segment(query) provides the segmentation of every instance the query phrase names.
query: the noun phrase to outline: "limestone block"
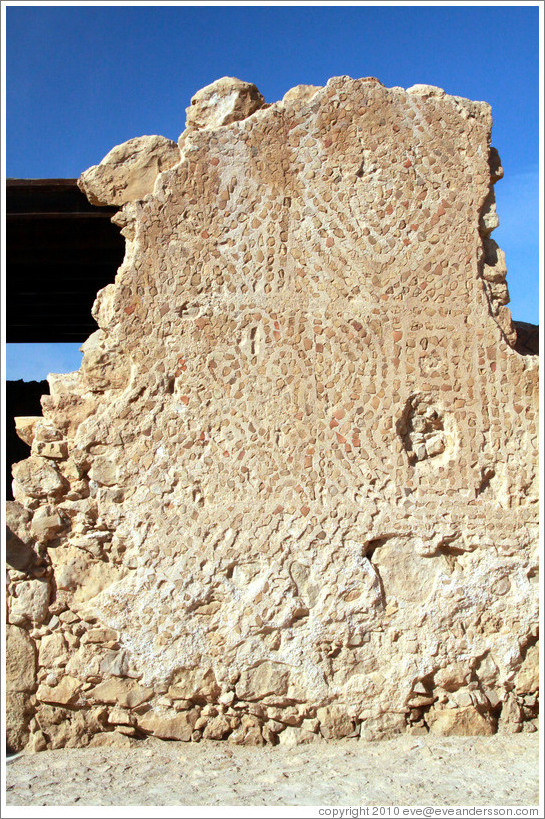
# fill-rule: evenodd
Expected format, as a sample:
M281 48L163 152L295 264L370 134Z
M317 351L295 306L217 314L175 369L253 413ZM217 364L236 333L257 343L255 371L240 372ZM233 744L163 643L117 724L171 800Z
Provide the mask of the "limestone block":
M288 689L290 670L287 666L277 663L266 661L253 668L247 669L243 671L236 686L236 694L239 700L257 700L271 694L282 695L286 693Z
M15 501L6 501L5 508L5 515L7 527L16 535L23 538L28 534L29 526L32 516L31 512Z
M107 285L98 292L92 308L92 315L101 329L108 330L112 329L116 321L116 314L115 303L117 291L114 284L112 283Z
M430 711L427 718L431 733L448 736L492 735L495 731L494 722L483 715L473 707L463 707Z
M229 719L223 715L219 715L208 721L203 732L203 738L207 739L222 740L231 732L231 724Z
M502 705L498 727L498 733L517 733L521 731L522 723L522 708L518 702L515 692L510 692L505 698Z
M47 507L39 507L35 512L32 519L31 528L32 535L38 540L45 543L55 538L64 529L64 521L58 510Z
M319 737L316 733L300 728L292 726L288 726L278 737L278 743L283 746L292 747L299 745L304 745L319 741ZM334 737L333 733L330 737Z
M47 496L54 496L60 494L65 486L65 482L56 467L47 460L37 455L33 455L27 459L13 465L12 472L14 478L13 489L16 498L27 496L34 498L41 498Z
M8 749L14 752L22 751L25 747L29 738L29 724L32 714L32 709L29 703L28 695L24 693L7 691L6 696L6 744Z
M11 692L29 692L34 690L36 686L36 652L35 645L25 630L13 625L8 625L6 631L6 691Z
M50 397L61 399L67 394L76 394L81 384L81 375L80 371L74 371L69 373L49 373L47 379L50 391ZM44 429L48 427L47 423L41 422ZM42 401L48 397L43 395Z
M100 683L96 686L87 692L87 696L97 701L107 703L119 705L126 708L135 708L149 700L153 694L153 689L143 687L132 681L123 679L110 679Z
M41 732L48 737L48 748L53 750L64 747L70 748L86 746L89 740L89 735L98 731L104 730L105 714L102 722L97 720L95 714L78 710L74 707L74 703L69 703L67 707L55 704L38 703L36 714L36 721Z
M360 732L360 737L367 741L372 741L392 738L406 730L406 722L403 714L392 712L390 713L386 712L376 716L365 718L361 725Z
M7 501L5 505L6 529L6 560L8 565L21 572L29 571L36 561L37 557L30 533L30 522L32 518L32 514L18 503L14 501Z
M528 694L539 690L539 648L537 644L529 648L523 663L516 678L516 690L518 694Z
M89 743L89 747L98 748L127 748L131 747L131 739L117 730L100 733L93 735Z
M108 486L114 485L117 481L117 465L109 458L104 456L95 459L89 472L89 477L101 485Z
M49 443L61 441L63 437L62 433L51 423L42 418L40 418L36 424L35 428L34 441L36 443Z
M178 713L174 716L164 716L151 711L143 715L138 717L138 727L142 730L155 736L164 739L171 739L185 741L189 741L193 732L194 726L198 716L197 712L195 709Z
M89 557L85 552L73 548L60 553L58 558L57 554L52 558L56 569L56 580L57 588L63 590L75 590L89 570L90 561Z
M97 681L101 678L100 665L103 656L101 649L93 644L81 644L76 649L75 645L70 644L70 649L69 658L66 664L65 669L66 673L79 677L83 680L91 682L96 685ZM65 635L68 642L68 632Z
M196 698L203 698L211 700L215 700L220 696L221 690L218 684L214 671L212 669L198 668L193 669L180 669L176 671L172 679L171 685L168 690L169 696L173 699L185 699L190 700Z
M114 725L132 725L136 719L132 715L122 708L116 706L108 713L108 723Z
M126 651L107 650L101 660L99 667L100 674L106 677L115 676L124 677L127 673L129 669L129 665Z
M455 691L468 683L471 675L471 669L468 662L456 662L438 670L435 675L435 682L437 686L448 691Z
M161 136L139 136L114 147L99 164L92 167L82 174L77 184L93 205L123 205L129 202L141 199L152 192L158 175L171 168L180 161L180 154L176 143Z
M72 592L71 605L76 610L85 609L96 596L120 579L122 572L117 566L110 562L95 558L86 550L71 544L62 549L54 548L49 549L50 558L55 569L55 576L57 589Z
M407 89L408 94L416 95L426 97L445 97L445 91L438 87L432 85L424 84L415 84Z
M480 683L484 686L492 686L497 682L500 677L500 672L497 664L492 656L488 653L479 661L474 670L474 674L478 677Z
M319 86L301 84L290 89L283 97L282 102L291 102L296 100L307 101L311 99L322 88Z
M496 209L496 204L492 203L488 209L482 214L479 224L479 228L484 236L489 236L489 234L499 226L499 218Z
M103 330L98 330L89 337L80 348L83 353L81 372L83 377L85 386L92 392L103 392L108 389L122 389L127 385L130 375L130 363L121 350L114 346L107 346L106 341L107 336Z
M431 594L435 583L441 570L441 557L435 560L430 560L417 554L410 541L392 539L375 551L372 565L376 566L384 585L389 588L389 597L407 601L425 598L427 594Z
M473 705L473 698L469 690L465 689L460 689L452 694L452 695L449 699L454 705L463 708L469 707Z
M230 124L246 118L264 105L264 99L254 84L229 77L224 77L199 90L191 99L191 105L186 110L186 129L211 129Z
M104 628L91 628L81 638L82 643L105 643L117 640L118 634L116 630Z
M81 681L73 677L67 676L63 676L57 685L51 686L44 684L40 684L35 695L40 702L63 705L67 705L77 700L81 685Z
M68 451L67 443L62 441L43 442L39 441L35 441L33 444L32 449L33 454L39 455L45 458L50 458L56 460L63 460L67 457Z
M504 282L507 275L507 267L504 253L499 247L496 242L488 237L482 241L485 253L485 262L483 272L483 277L486 281L493 282Z
M40 666L50 668L57 667L66 664L69 654L69 650L67 642L62 632L56 631L56 632L43 636L39 645L38 660Z
M48 613L48 609L50 597L50 588L48 582L44 580L30 580L17 583L14 591L14 595L10 613L10 622L15 623L29 622L39 627L44 621Z
M240 745L259 746L264 744L264 739L260 724L258 719L252 716L246 714L241 718L240 725L229 735L228 740L230 743Z
M26 753L37 753L47 749L47 739L45 735L40 729L31 734L28 742L25 747Z
M320 723L320 731L323 737L327 739L338 739L351 734L354 730L354 721L347 715L345 707L334 705L317 709L317 718Z
M25 443L31 446L34 438L36 424L41 420L41 416L20 416L14 418L16 432L19 438Z

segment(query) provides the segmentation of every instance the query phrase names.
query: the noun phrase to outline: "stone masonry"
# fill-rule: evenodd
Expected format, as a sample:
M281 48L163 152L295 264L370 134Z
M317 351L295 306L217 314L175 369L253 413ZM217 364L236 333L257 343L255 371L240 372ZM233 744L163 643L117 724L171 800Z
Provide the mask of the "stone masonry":
M195 94L178 144L157 136L130 140L82 175L79 185L93 203L121 206L114 219L126 240L126 256L114 282L99 292L92 312L100 328L85 342L81 370L48 377L51 395L42 398L43 417L17 418L18 434L32 447L30 456L13 467L15 501L8 505L8 742L16 750L119 743L150 734L167 739L286 744L352 736L375 739L402 732L452 734L534 731L537 725L538 357L518 354L509 309L504 255L490 235L497 224L493 185L503 174L497 152L490 146L491 106L454 96L432 86L385 88L376 78L335 77L324 87L298 86L270 105L252 84L225 77Z

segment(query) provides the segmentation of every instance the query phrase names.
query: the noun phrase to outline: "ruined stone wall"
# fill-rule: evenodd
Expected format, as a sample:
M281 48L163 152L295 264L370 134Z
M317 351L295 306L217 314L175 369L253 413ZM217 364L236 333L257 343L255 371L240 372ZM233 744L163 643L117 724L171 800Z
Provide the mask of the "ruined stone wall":
M20 435L32 445L32 455L15 466L11 529L33 556L30 565L9 568L9 628L12 744L39 748L119 741L148 734L175 739L225 738L238 743L287 743L356 735L373 739L404 731L448 734L535 730L537 709L537 461L538 359L515 352L503 254L489 235L497 224L493 186L503 173L491 141L490 105L447 95L437 87L387 88L373 78L336 77L324 87L299 86L269 106L253 85L225 78L195 95L178 145L160 137L141 137L116 148L79 181L92 202L123 206L114 218L126 240L126 256L114 282L99 293L93 310L100 328L85 344L81 371L49 377L51 395L43 398L43 418L19 419Z

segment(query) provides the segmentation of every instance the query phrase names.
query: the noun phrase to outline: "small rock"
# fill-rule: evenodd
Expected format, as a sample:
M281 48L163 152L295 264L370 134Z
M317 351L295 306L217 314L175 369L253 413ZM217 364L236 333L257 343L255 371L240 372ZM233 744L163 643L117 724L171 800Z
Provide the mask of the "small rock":
M6 691L11 692L18 692L33 691L36 686L36 652L35 645L25 630L13 625L7 625L6 630Z
M327 739L337 739L347 736L353 732L354 728L354 721L346 712L342 706L335 705L331 705L317 709L317 718L320 724L320 731L323 737Z
M223 77L198 91L191 99L191 105L186 110L186 129L192 129L215 128L245 119L265 104L262 96L254 84L229 77Z
M88 691L86 693L89 698L102 702L113 704L118 704L126 708L134 708L144 703L151 698L153 694L153 690L149 688L143 687L131 681L124 679L113 679L104 681Z
M41 507L36 510L32 519L31 528L32 535L38 540L45 543L56 537L64 528L63 520L59 512L52 510L47 507Z
M529 648L516 678L516 690L517 694L524 693L533 693L539 689L539 649L537 644Z
M279 663L264 661L255 667L243 670L236 686L236 695L239 700L253 700L262 698L270 694L281 696L287 692L288 688L290 670L288 666Z
M438 710L431 709L428 713L427 720L430 729L430 733L451 736L491 735L496 732L493 722L481 714L473 707L466 707L462 708L453 708Z
M41 684L36 692L36 696L39 701L48 703L65 705L70 703L77 699L82 683L78 679L65 675L57 685L51 686L45 684Z
M211 739L220 740L225 738L231 732L231 727L229 719L223 715L219 715L211 720L206 726L203 732L203 739ZM195 727L201 727L196 725Z
M47 581L41 580L27 580L17 584L10 614L10 621L19 623L29 621L35 625L41 625L44 621L48 613L48 609L50 594L50 589Z
M45 635L40 641L39 654L39 662L40 666L48 668L65 664L68 658L68 645L64 635L60 632L55 632L49 635Z
M291 747L303 744L308 744L317 741L319 737L316 733L291 726L289 726L279 735L278 740L279 744L284 746Z
M19 438L25 443L31 447L34 439L36 426L38 422L42 421L41 416L20 416L14 418L16 432Z
M28 693L18 692L8 692L6 694L5 706L6 719L5 723L6 739L7 746L13 751L22 751L28 741L29 731L29 723L32 716L33 710L30 704Z
M194 710L185 712L180 712L173 716L163 716L151 711L138 718L138 727L142 730L155 736L164 739L173 739L185 741L190 741L198 716L198 712L195 708Z
M282 99L282 103L291 102L296 100L305 101L309 100L323 87L319 86L300 84L288 90Z
M113 148L99 164L90 168L82 174L78 181L78 186L93 205L120 205L140 199L153 192L156 179L159 174L171 168L180 161L180 153L176 143L161 136L141 136L129 140Z
M89 742L89 747L93 748L98 747L127 748L131 747L131 742L129 737L124 735L121 731L115 730L114 731L95 734Z
M12 472L14 478L13 489L16 500L19 495L27 495L33 498L41 498L49 495L53 496L60 494L67 485L56 467L48 460L36 455L31 455L30 457L13 465Z

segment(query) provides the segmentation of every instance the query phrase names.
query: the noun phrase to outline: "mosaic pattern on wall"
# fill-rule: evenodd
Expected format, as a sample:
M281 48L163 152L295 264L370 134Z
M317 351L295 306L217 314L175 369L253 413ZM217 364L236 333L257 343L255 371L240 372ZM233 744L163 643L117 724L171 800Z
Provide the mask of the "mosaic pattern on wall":
M298 86L268 106L254 85L225 77L194 95L178 145L162 137L140 137L117 147L78 183L93 203L121 206L114 219L126 240L126 256L114 282L98 294L93 313L100 327L85 343L81 371L49 377L51 395L43 398L43 417L18 419L19 435L32 446L31 456L13 467L15 501L8 510L15 563L8 568L9 742L36 750L88 744L129 743L148 734L178 740L223 739L237 743L296 743L351 736L373 739L400 733L479 734L537 729L538 357L518 354L509 310L505 258L490 235L497 224L493 186L503 173L497 152L490 146L491 106L450 95L432 86L385 88L377 79L334 78L322 87Z

